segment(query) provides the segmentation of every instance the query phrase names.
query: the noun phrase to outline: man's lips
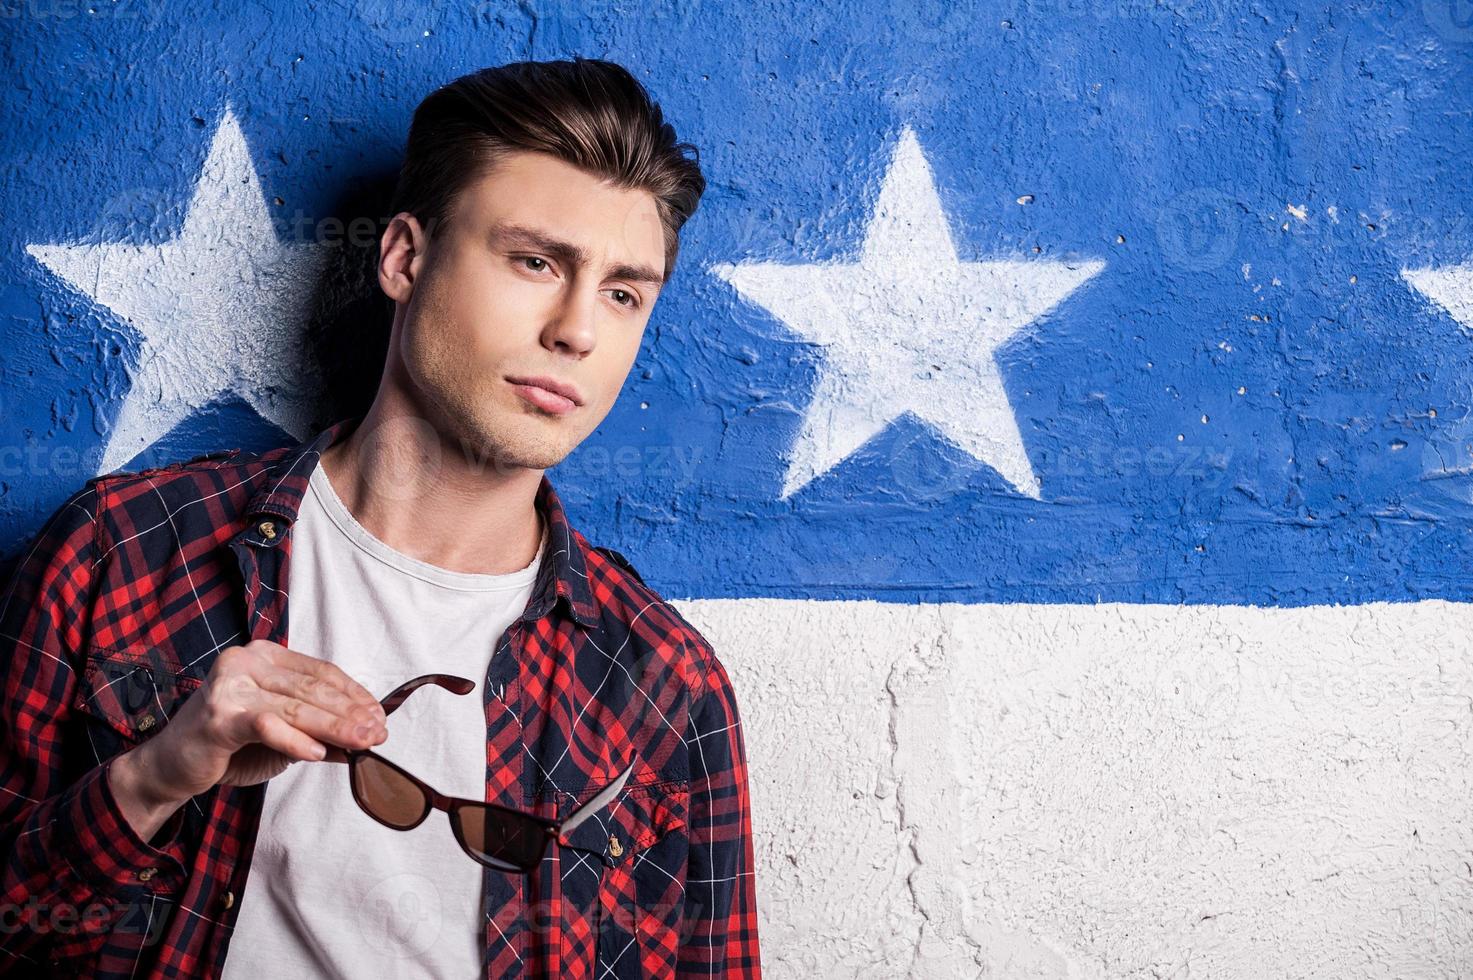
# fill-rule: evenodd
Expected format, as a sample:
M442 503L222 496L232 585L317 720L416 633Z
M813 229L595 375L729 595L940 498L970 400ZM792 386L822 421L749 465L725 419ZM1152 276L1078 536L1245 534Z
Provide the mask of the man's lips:
M566 414L583 403L582 395L575 387L568 383L544 376L534 377L507 377L508 382L512 384L517 393L533 405L555 414Z
M550 376L508 376L507 380L513 384L533 386L545 389L563 397L577 405L581 405L585 402L581 393L575 385Z

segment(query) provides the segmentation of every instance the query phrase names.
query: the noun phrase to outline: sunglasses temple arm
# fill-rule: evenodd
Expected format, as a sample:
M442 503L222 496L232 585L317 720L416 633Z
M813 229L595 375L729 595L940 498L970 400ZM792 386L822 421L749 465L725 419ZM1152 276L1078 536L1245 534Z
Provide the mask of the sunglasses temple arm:
M636 765L632 761L629 766L611 783L562 821L557 827L560 837L570 833L602 807L606 805L621 791Z
M439 686L459 695L468 694L475 686L475 682L470 679L447 674L426 674L412 679L404 683L380 700L380 704L386 715L390 714L402 704L412 692L421 687L432 684Z

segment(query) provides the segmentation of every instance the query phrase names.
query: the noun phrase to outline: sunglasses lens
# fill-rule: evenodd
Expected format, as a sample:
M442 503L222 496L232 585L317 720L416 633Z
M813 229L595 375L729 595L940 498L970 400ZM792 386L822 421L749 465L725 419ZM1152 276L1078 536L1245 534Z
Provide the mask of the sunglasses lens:
M404 828L412 826L423 817L428 802L420 788L395 769L370 756L359 756L354 761L350 773L353 791L361 805L379 820L393 827Z
M484 807L460 806L452 810L452 822L465 845L487 863L506 870L520 870L534 867L541 859L547 836L541 825L505 812Z

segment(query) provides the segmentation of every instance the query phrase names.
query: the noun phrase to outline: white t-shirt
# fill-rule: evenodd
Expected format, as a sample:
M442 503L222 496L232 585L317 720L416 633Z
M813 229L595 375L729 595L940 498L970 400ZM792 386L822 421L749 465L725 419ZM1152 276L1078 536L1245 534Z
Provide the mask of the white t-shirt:
M445 813L435 809L410 832L387 828L362 811L352 796L346 764L300 760L267 783L258 837L223 970L224 980L253 980L261 976L343 978L382 976L468 980L483 975L482 867L459 847ZM536 558L524 569L499 575L463 573L440 568L395 551L356 522L319 465L313 470L294 529L289 574L289 648L335 663L378 698L421 673L450 673L476 681L471 693L459 696L434 684L420 688L387 719L388 739L373 749L447 795L484 800L486 758L485 677L493 652L507 627L524 612L547 544L546 528Z

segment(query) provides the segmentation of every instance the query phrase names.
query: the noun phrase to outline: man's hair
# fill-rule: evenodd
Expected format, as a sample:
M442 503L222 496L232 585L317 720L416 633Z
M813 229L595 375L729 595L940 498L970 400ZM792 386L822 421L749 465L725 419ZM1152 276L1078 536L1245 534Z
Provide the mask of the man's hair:
M462 189L492 172L498 159L513 151L545 152L621 188L646 190L655 196L665 242L665 281L670 279L678 253L678 231L695 210L706 186L695 145L676 142L676 133L642 85L623 67L607 61L577 57L570 61L524 61L483 69L451 81L428 95L415 110L390 214L408 211L418 219L432 237L452 220L451 208Z

